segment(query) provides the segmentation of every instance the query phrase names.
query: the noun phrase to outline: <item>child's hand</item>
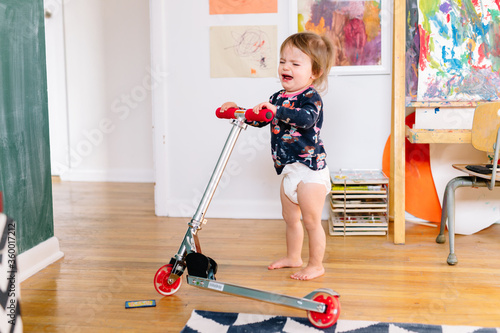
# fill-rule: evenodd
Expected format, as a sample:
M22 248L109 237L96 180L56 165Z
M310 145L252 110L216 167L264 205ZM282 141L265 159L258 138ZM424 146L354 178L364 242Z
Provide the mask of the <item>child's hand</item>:
M273 114L274 115L276 114L276 110L277 110L276 106L268 102L263 102L254 107L253 110L254 113L259 114L260 110L265 109L266 109L270 110Z
M237 104L233 102L227 102L223 104L220 109L220 112L223 112L230 108L237 108Z

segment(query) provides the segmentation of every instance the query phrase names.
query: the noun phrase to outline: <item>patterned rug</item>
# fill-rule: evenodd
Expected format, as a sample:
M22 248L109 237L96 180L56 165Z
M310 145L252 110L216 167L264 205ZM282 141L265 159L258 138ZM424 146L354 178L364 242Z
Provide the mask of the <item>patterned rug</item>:
M465 326L447 326L401 323L390 323L366 321L360 321L340 320L330 328L322 330L315 327L311 324L307 318L276 316L254 314L232 313L215 312L194 310L190 318L181 333L211 333L264 332L315 333L325 332L332 333L344 333L348 332L357 333L451 333L500 333L500 329L494 328L484 328Z

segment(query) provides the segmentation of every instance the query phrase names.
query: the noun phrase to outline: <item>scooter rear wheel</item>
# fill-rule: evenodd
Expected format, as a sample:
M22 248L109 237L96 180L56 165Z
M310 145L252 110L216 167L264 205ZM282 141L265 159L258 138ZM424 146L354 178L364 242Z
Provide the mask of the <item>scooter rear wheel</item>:
M157 292L165 296L173 295L180 287L182 283L182 278L180 277L171 285L168 284L168 279L172 270L172 264L168 264L161 267L156 273L154 279L154 285Z
M340 315L340 303L337 295L333 295L329 293L322 291L314 295L312 299L317 302L323 303L326 305L326 309L325 313L321 313L312 311L307 311L309 321L316 327L322 329L330 327L334 325L337 321Z

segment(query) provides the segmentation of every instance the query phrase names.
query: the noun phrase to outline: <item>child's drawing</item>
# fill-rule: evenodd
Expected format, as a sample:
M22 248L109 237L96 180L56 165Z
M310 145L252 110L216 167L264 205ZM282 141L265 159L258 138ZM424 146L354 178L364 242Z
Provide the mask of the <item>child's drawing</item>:
M209 0L209 7L210 15L225 14L238 14L277 13L277 0Z
M419 0L419 22L420 48L418 83L418 100L495 100L500 98L500 2L496 0Z
M277 77L277 55L276 57L277 30L276 26L219 26L210 28L211 77Z

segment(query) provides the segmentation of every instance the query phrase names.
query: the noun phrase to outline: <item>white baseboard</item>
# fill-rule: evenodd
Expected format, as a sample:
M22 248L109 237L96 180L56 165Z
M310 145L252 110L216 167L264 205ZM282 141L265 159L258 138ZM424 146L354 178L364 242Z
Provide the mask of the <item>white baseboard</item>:
M121 169L107 170L79 170L69 169L59 175L62 181L78 181L101 182L122 182L145 183L154 183L154 174L153 170L125 170Z
M264 201L236 200L213 200L208 209L206 215L207 218L222 218L245 219L282 219L281 208L281 203L278 201L268 202ZM160 203L156 201L156 214L159 216L182 217L191 217L196 213L197 206L187 200L168 200L166 205L164 204L159 207ZM329 203L325 202L322 214L322 219L328 219L330 207Z
M41 243L17 256L17 262L19 277L21 282L33 275L64 256L63 252L60 251L58 239L54 236Z

